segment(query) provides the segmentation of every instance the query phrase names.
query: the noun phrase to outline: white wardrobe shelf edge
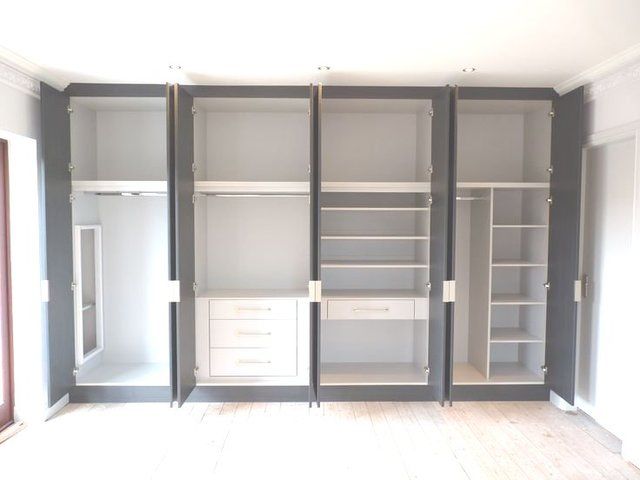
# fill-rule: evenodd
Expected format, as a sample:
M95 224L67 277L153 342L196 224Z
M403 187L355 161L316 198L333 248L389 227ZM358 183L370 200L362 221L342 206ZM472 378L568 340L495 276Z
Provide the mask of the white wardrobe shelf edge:
M346 363L323 363L321 367L321 385L327 386L336 385L426 385L426 378L423 367L410 363Z
M491 304L494 305L545 305L547 302L534 299L521 294L493 294L491 297Z
M83 180L81 181L72 181L72 191L79 193L143 193L167 193L167 181L115 181L95 180L87 181Z
M550 182L458 182L456 186L459 189L476 189L483 188L506 189L546 189L550 188Z
M454 385L521 385L544 384L544 380L541 374L535 373L519 362L490 362L490 369L489 378L487 378L479 371L474 366L467 363L458 363L454 364L453 380Z
M258 289L231 289L219 290L205 290L196 294L197 298L214 299L251 299L255 298L266 299L300 299L304 300L309 298L309 291L305 289L295 290Z
M229 194L309 194L309 182L272 182L250 181L196 181L194 184L194 189L196 193Z
M331 268L335 269L342 268L404 268L423 269L427 269L430 267L425 263L420 263L412 261L326 261L321 264L322 268Z
M428 240L430 237L425 236L397 235L325 235L321 236L321 240Z
M355 212L388 212L411 212L424 211L428 211L431 209L428 207L322 207L321 210L324 211L332 211Z
M493 343L543 343L543 339L536 336L524 329L511 327L495 327L491 329L490 340Z
M344 290L324 290L322 296L323 300L338 299L405 299L426 298L427 294L414 290L377 290L373 289L365 290L352 290L346 289Z
M415 193L430 193L430 183L426 182L322 182L321 188L323 193Z

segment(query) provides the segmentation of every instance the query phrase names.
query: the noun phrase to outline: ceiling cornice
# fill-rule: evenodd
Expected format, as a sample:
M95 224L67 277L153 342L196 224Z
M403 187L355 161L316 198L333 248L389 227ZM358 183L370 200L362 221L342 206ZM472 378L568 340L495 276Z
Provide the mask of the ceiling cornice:
M605 91L632 80L640 78L640 44L637 44L602 62L586 70L581 73L562 82L554 87L557 92L562 95L580 86L585 86L585 102L589 100Z
M32 95L39 96L39 82L43 81L55 88L62 90L68 83L52 75L43 68L16 54L0 46L0 81Z

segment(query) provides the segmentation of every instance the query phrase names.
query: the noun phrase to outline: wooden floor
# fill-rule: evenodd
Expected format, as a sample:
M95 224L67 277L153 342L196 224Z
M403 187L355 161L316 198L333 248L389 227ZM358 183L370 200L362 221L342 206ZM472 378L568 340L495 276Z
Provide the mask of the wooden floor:
M563 413L547 403L461 403L444 408L432 403L324 403L320 409L309 409L306 404L244 403L188 404L180 410L157 404L70 405L44 425L29 427L0 445L0 479L42 478L53 479L129 479L170 478L175 480L198 479L350 479L506 479L640 479L640 471L619 456L619 441L582 414Z

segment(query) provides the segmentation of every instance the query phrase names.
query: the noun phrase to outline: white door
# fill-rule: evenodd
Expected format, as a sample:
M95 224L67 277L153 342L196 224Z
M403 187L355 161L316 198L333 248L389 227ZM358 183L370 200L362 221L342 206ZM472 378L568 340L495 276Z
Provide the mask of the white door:
M587 282L580 308L580 321L578 347L577 405L593 416L604 426L620 436L624 427L624 416L619 414L625 386L629 383L630 363L637 361L637 352L629 350L629 337L635 329L634 323L640 321L637 304L640 292L631 293L636 284L637 273L634 269L632 243L634 209L635 141L630 139L588 149L583 166L584 187L583 192L582 273Z

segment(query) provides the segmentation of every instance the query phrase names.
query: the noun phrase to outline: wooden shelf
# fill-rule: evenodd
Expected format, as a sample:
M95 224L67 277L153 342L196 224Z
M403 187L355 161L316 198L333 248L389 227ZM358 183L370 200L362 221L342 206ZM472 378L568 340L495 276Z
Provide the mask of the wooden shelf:
M422 367L411 363L322 363L321 368L321 385L329 386L332 385L427 385L426 376Z
M321 188L322 192L329 193L419 193L430 193L430 183L426 182L322 182Z
M424 211L428 211L431 209L428 207L322 207L321 210L324 211L357 212L411 212Z
M321 264L322 268L328 269L330 268L334 269L361 268L369 268L373 269L380 268L415 269L425 269L429 268L427 263L420 263L413 261L360 261L357 260L353 261L326 261Z
M279 194L304 195L309 194L309 182L274 182L240 181L196 181L194 184L194 189L196 193L205 194L234 194L238 195L247 194Z
M324 235L320 237L323 240L393 240L427 240L430 238L427 236L393 235Z
M547 182L457 182L457 189L476 189L483 188L506 189L549 189L551 185Z
M542 339L533 335L524 329L511 327L495 327L491 329L490 338L491 343L543 343Z
M539 301L531 298L525 295L519 294L492 294L491 299L491 304L494 305L544 305L547 303L544 301Z
M166 194L167 190L167 181L112 181L96 180L86 181L72 181L72 190L76 193L122 194Z
M358 299L396 299L419 298L426 298L428 294L413 290L375 290L372 289L368 290L324 290L322 294L323 299L341 298Z
M453 381L454 385L505 385L528 384L544 384L544 380L543 376L532 371L522 364L517 362L491 362L489 369L490 369L489 378L485 376L471 364L467 363L458 363L454 364L453 375Z
M546 263L534 262L523 260L513 259L515 260L495 260L491 263L493 267L546 267L547 265Z
M494 228L509 228L530 229L544 229L548 228L548 225L544 224L495 224L491 226Z

